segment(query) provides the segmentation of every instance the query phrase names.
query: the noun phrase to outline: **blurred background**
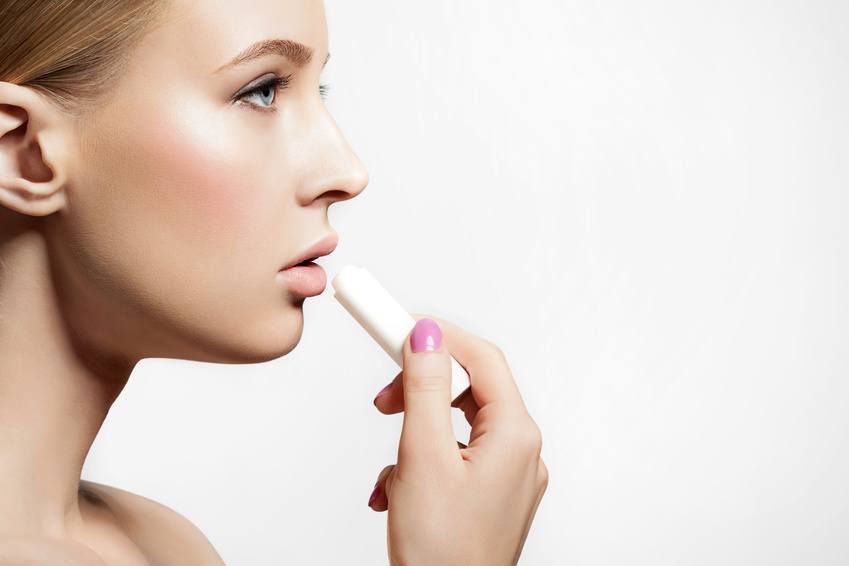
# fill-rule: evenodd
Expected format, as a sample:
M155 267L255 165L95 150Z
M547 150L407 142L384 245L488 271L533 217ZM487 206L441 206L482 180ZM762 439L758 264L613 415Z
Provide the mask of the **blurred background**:
M347 262L366 266L409 311L444 317L502 346L532 416L541 428L550 481L519 563L530 565L843 565L849 563L849 297L849 34L849 3L837 1L737 1L433 0L422 3L326 1L332 59L322 78L331 86L327 104L370 172L371 184L359 198L332 206L329 220L342 239L336 253L319 261L331 277ZM229 565L386 564L385 515L365 506L379 470L394 462L403 415L381 415L371 400L399 369L335 301L329 284L324 294L306 301L303 339L291 355L260 365L219 365L160 359L143 360L109 414L82 475L150 497L183 513L205 532ZM458 439L469 431L456 410Z

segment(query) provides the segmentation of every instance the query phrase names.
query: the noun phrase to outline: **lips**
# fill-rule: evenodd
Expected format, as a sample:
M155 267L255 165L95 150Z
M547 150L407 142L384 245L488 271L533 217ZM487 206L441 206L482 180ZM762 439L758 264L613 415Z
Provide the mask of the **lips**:
M299 265L303 265L320 257L328 255L334 251L338 244L338 237L336 233L330 233L319 240L304 250L291 262L282 268L281 271Z

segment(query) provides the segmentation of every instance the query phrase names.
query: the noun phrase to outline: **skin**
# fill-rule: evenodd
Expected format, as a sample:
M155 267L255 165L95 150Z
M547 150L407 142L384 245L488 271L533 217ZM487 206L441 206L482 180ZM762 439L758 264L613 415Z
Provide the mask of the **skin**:
M276 272L323 236L334 233L328 221L328 206L357 196L367 186L368 174L325 108L318 82L328 49L324 4L317 0L254 0L249 7L224 0L173 1L163 24L149 33L132 53L130 65L106 103L79 121L57 110L36 90L0 82L0 259L0 480L0 533L6 537L43 536L81 542L120 564L130 564L159 545L134 539L109 511L79 495L83 461L108 411L138 361L150 356L228 363L263 362L281 357L295 348L302 334L304 298L291 294ZM280 55L270 55L216 75L212 72L255 41L269 38L291 39L313 48L312 60L300 69ZM294 74L289 86L273 97L254 94L239 106L229 99L251 82L267 74ZM261 107L276 106L277 113L249 108L249 101Z
M36 90L0 81L0 515L0 564L223 564L219 555L197 527L169 507L114 487L80 480L83 462L108 411L141 358L162 357L222 363L253 363L277 359L293 350L303 333L303 298L291 292L277 271L332 230L328 222L328 206L361 194L369 175L342 135L319 95L319 79L328 51L324 6L320 0L253 0L249 6L224 0L172 0L163 24L152 30L132 52L129 66L106 101L81 120L60 111ZM446 341L438 353L412 355L406 345L404 370L376 407L386 413L406 412L398 462L379 473L380 495L369 504L375 511L389 511L389 553L392 564L496 564L516 562L547 481L539 432L524 407L502 354L495 346L440 319ZM459 405L474 428L468 448L451 438L447 351L470 371L474 394ZM221 73L213 72L253 42L272 38L291 39L312 48L312 58L301 66L279 55L269 55ZM230 98L260 77L293 74L289 85L272 96L254 93L235 103ZM433 548L454 550L455 555L430 555ZM425 528L440 523L446 532Z
M526 409L504 352L498 346L446 320L414 313L417 324L403 347L403 368L386 389L380 392L373 403L385 415L405 411L396 464L386 466L379 474L369 505L375 511L387 511L387 541L390 565L492 566L516 564L549 481L548 470L541 458L542 433ZM451 354L469 375L471 387L451 402ZM471 426L468 446L454 439L450 406L460 408ZM415 352L412 347L412 342L431 343L435 348ZM430 331L418 332L423 319Z

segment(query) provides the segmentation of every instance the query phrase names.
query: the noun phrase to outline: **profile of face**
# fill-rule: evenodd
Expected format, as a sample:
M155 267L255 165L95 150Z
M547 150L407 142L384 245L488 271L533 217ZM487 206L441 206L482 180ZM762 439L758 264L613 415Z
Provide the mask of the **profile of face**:
M67 121L54 139L53 166L64 178L62 207L40 219L44 224L52 277L59 294L64 318L79 342L120 360L163 357L230 363L250 363L274 359L293 350L303 329L303 297L292 294L278 272L318 240L336 234L328 223L328 206L357 196L367 185L368 174L327 111L320 89L321 72L328 56L326 21L322 0L170 0L164 20L133 49L127 69L105 103L80 121ZM260 56L228 67L235 56L257 41L275 39Z

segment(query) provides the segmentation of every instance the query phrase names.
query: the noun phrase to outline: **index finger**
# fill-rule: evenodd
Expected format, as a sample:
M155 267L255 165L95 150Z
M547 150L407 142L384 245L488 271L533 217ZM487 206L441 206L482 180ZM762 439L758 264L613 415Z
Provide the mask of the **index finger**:
M478 336L448 321L429 314L409 313L416 319L428 317L436 321L442 330L445 344L449 352L469 375L472 395L480 410L489 405L487 412L497 411L520 412L527 415L527 410L511 371L503 351L493 343Z

